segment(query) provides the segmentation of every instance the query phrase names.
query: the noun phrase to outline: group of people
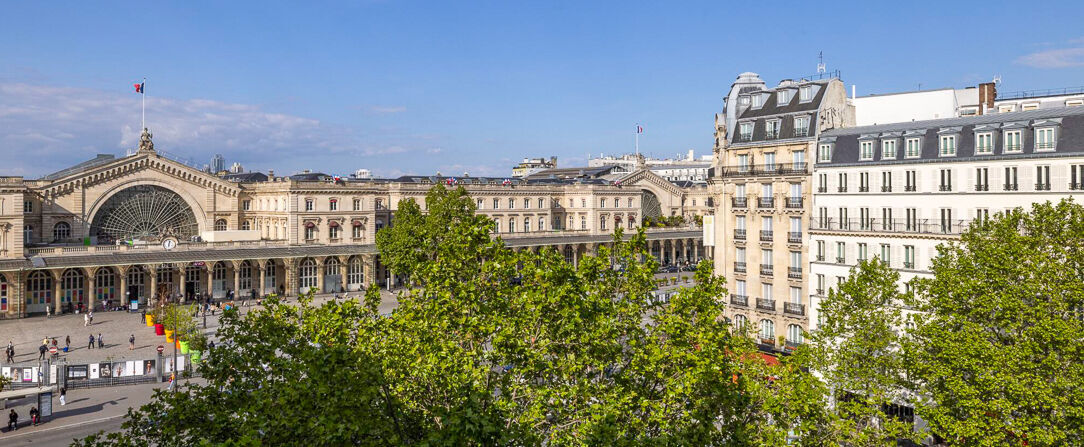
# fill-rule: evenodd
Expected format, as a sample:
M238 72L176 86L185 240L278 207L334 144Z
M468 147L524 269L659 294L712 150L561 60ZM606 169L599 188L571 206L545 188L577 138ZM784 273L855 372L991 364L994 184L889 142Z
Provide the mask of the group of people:
M14 408L9 413L9 418L8 431L14 431L18 429L19 415ZM32 425L37 426L40 422L41 411L35 406L31 406L29 413L30 420ZM62 386L59 390L59 401L62 406L66 404L66 393L67 389L66 386Z
M104 343L102 333L98 333L96 340L94 335L90 333L88 340L88 349L94 349L95 345L95 341L97 344L97 348L101 349L104 348Z

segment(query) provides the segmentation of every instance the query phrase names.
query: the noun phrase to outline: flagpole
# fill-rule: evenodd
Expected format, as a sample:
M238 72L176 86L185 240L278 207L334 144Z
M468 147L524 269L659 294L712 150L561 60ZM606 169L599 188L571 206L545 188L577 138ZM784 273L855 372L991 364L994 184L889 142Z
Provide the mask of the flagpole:
M638 123L637 126L635 130L636 133L635 138L635 151L637 156L639 155L638 144L638 139L640 132L640 127Z
M141 104L142 112L141 125L142 129L146 129L145 120L145 76L140 88L141 92Z

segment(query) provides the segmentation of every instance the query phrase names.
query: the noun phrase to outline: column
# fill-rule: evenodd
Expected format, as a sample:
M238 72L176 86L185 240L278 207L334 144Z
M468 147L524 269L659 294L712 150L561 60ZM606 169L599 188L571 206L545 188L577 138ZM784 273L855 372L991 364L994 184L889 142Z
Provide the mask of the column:
M53 296L54 314L60 314L62 309L61 306L61 284L62 270L54 270L52 271L54 278L54 291Z
M84 271L86 281L84 285L84 294L87 304L87 309L94 309L96 299L95 288L95 281L96 269L91 273L89 269ZM75 303L73 307L77 308Z
M233 290L236 296L240 296L242 292L240 289L240 275L239 275L241 263L237 261L232 261L233 269ZM245 296L249 295L249 291L245 291ZM252 279L250 276L250 280Z
M139 296L132 297L128 295L127 278L127 268L123 267L117 267L118 275L116 284L120 285L117 293L124 306L128 306L131 298L139 299Z
M291 294L296 293L298 288L297 284L296 259L284 259L285 291L285 296L290 296Z
M257 260L257 264L259 273L258 277L259 281L257 289L261 297L267 294L265 290L266 278L266 260L259 259L261 260Z
M349 257L340 257L340 286L341 290L345 293L348 282L348 275L349 261L350 261Z
M148 299L147 304L157 304L158 299L157 272L157 265L149 264L146 269L149 279L150 289L148 293Z
M677 255L676 245L676 241L672 240L670 242L670 260L671 264L672 264L676 263Z
M317 284L316 282L317 293L324 293L324 288L325 272L326 268L324 262L326 258L316 258L317 264Z
M578 244L574 246L573 245L572 256L572 264L574 268L578 268L579 254L579 246Z
M203 272L206 276L206 284L207 286L206 291L209 295L213 295L213 267L214 263L205 263L204 266Z
M25 306L25 295L26 291L25 280L26 274L23 272L13 272L9 278L13 278L14 282L11 285L12 289L10 299L15 301L10 301L9 314L14 313L21 317L26 317Z
M180 264L177 269L179 273L178 275L179 279L179 292L182 298L181 297L182 303L187 292L186 282L187 268L187 264ZM167 292L172 296L172 291ZM171 302L171 296L170 299Z
M364 276L363 285L367 288L376 282L375 279L375 256L371 255L363 255L363 268Z

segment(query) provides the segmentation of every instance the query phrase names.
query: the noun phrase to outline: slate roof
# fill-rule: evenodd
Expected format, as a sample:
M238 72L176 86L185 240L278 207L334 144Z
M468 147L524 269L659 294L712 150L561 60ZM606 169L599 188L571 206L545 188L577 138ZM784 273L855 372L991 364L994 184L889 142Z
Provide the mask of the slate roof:
M749 106L738 115L736 127L729 132L731 146L737 148L745 146L762 144L767 142L780 144L797 141L807 141L813 137L817 128L819 110L828 89L828 85L831 79L826 80L804 81L795 85L755 91L767 93L764 103L761 107L756 108ZM809 116L806 135L800 136L794 135L795 125L795 118L799 115ZM802 102L800 98L799 89L801 85L817 85L816 91L810 101ZM777 138L767 138L767 121L776 119L780 120L780 128ZM750 121L754 123L752 135L749 140L741 140L741 123ZM794 92L786 104L779 104L777 92L781 90L790 90Z
M72 174L80 172L118 160L114 155L108 154L99 154L94 158L64 169L44 176L40 180L53 180L65 177Z
M997 159L1059 157L1069 154L1079 155L1084 153L1084 107L1077 106L1016 112L996 113L977 116L940 119L833 129L820 134L819 142L833 144L831 162L816 161L817 166L844 166L870 164L908 164L926 162L958 162ZM1056 123L1061 120L1055 133L1056 142L1054 151L1035 152L1033 125L1037 123ZM1018 127L1024 130L1021 134L1021 151L1017 153L1004 153L1001 129L1006 126ZM992 132L994 149L992 154L975 154L975 138L976 126ZM956 135L956 156L939 157L939 134L943 129ZM882 159L881 141L887 138L898 139L895 159ZM920 156L916 158L904 158L906 138L920 138ZM860 140L874 140L874 158L870 160L859 160Z
M263 182L268 180L268 175L258 172L247 172L245 173L232 173L224 175L223 178L230 181L246 183L255 182Z

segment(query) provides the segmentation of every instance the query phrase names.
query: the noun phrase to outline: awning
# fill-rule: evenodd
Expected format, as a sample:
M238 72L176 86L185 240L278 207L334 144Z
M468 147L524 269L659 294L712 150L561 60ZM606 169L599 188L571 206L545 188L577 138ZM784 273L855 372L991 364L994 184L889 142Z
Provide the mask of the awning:
M354 227L359 227L363 225L361 221L359 220L354 220L352 223Z
M329 227L338 227L339 225L340 224L336 221L330 221L329 223Z
M306 228L312 228L316 226L315 223L311 222L306 222L305 225Z

